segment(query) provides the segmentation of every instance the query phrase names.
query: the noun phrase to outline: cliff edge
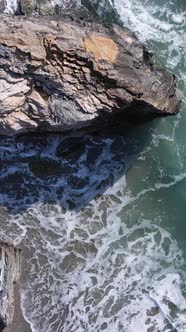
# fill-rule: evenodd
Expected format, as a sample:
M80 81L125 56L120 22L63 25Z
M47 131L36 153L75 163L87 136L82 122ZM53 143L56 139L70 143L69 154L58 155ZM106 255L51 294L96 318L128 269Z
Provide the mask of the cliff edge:
M179 101L176 92L176 84L174 75L165 70L158 67L154 62L152 54L128 31L114 24L108 26L97 23L87 23L83 20L75 21L70 18L41 17L37 18L20 16L12 17L1 15L0 28L0 135L11 135L39 131L63 132L88 127L95 127L99 124L106 125L107 121L114 115L121 116L122 121L132 121L139 118L144 119L154 116L174 114L178 111Z

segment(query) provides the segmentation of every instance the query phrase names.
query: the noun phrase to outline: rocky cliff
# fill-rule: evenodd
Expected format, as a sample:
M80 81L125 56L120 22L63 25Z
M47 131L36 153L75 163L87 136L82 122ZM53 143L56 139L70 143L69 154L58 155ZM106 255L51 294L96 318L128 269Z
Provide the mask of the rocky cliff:
M73 21L64 18L58 19L14 17L1 16L0 27L1 31L0 40L0 134L9 135L31 131L57 131L64 132L68 130L74 130L89 126L96 126L98 122L106 123L109 116L118 113L122 116L133 118L140 116L173 114L177 112L179 103L176 93L175 76L155 65L151 54L132 34L116 25L104 26L97 23L89 23Z
M114 8L113 0L103 0L103 2L99 0L0 0L0 13L4 13L3 12L11 14L36 15L56 15L63 14L72 10L80 11L86 13L86 16L90 16L91 19L101 17L102 20L111 22L115 21L116 17L119 19L118 15L119 16Z
M21 250L17 249L10 244L1 241L0 246L0 331L3 331L4 327L8 325L12 322L14 311L14 285L20 276L21 266Z

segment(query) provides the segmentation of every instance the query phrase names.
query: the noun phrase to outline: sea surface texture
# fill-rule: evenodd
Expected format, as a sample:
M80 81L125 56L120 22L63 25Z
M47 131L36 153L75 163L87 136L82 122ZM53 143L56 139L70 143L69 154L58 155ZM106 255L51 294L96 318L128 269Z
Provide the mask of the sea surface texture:
M23 138L0 138L1 177L0 182L0 213L1 235L10 238L25 250L26 255L23 273L26 277L22 284L21 295L21 304L25 318L30 323L33 332L163 332L186 332L186 326L186 105L185 101L186 93L186 0L115 0L113 4L124 25L129 28L150 48L154 51L157 61L172 72L178 77L179 87L183 93L182 112L175 117L163 118L145 124L127 133L118 132L114 134L78 137L38 136ZM97 7L99 16L103 14L105 1L101 1Z

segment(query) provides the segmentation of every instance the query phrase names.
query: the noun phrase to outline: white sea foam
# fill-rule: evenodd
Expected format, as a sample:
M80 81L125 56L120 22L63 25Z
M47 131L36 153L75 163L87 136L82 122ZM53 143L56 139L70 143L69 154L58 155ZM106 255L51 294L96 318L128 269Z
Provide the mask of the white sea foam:
M48 6L52 8L55 8L56 5L60 7L61 10L71 9L71 8L80 6L81 4L81 0L49 0L48 2Z
M182 59L185 55L186 37L185 31L186 11L175 13L175 8L172 9L169 1L165 1L160 10L160 4L153 3L153 1L125 0L114 0L115 7L124 23L124 25L136 33L139 38L144 42L152 41L158 43L155 51L157 56L160 55L166 59L166 64L169 68L173 69L181 64ZM157 48L158 50L162 47L161 53L156 52Z
M144 331L154 325L162 331L166 322L183 332L186 325L184 314L186 307L186 302L181 293L181 281L178 272L184 263L181 252L168 232L147 220L141 220L138 226L134 224L129 226L121 222L118 211L125 206L125 196L120 197L120 203L114 203L114 197L106 194L88 205L85 210L78 213L70 212L63 214L60 207L55 206L54 211L47 210L47 216L43 217L43 207L32 208L25 214L35 221L35 228L33 242L33 247L35 251L34 258L30 260L31 267L30 272L30 278L22 294L22 300L26 317L31 321L35 331L69 331L88 332L101 331L104 325L107 331L136 331L136 326L142 326L138 331ZM56 312L60 312L64 319L57 317L55 323L53 322ZM41 236L43 250L36 246ZM124 188L120 179L119 192ZM176 319L171 309L171 305L176 313ZM44 265L42 261L45 255L47 260ZM38 295L38 284L41 290ZM31 303L30 298L35 299ZM45 321L41 320L44 315ZM52 291L52 300L50 296Z
M70 150L70 142L66 145L65 140L53 137L36 145L32 143L23 144L9 141L2 142L2 151L7 150L2 176L6 184L6 202L10 211L1 212L2 217L1 231L6 232L7 226L14 243L20 243L26 246L30 252L25 265L25 272L28 278L21 292L21 301L24 315L31 324L33 332L74 332L90 332L113 331L128 332L145 331L152 326L162 331L167 323L169 332L174 327L181 331L185 329L184 315L186 303L181 291L184 286L184 272L182 267L184 263L181 251L169 233L154 221L146 219L141 215L138 220L134 217L135 209L140 198L147 194L151 188L133 195L127 188L126 177L123 173L132 155L132 141L129 152L125 151L127 138L108 139L96 139L86 136L85 144L78 156L60 158L57 153L67 146ZM34 174L27 158L32 161L36 156L57 162L62 166L69 167L68 174L55 177L40 178ZM12 186L17 176L21 178L24 196L16 198L11 193L16 191ZM76 188L74 182L69 181L69 177L78 175L84 180L88 177L88 181ZM69 198L78 205L85 202L81 209L64 208ZM64 192L58 202L50 202L62 186ZM115 179L108 189L107 182L111 176ZM7 179L15 173L16 177L6 183ZM93 160L89 160L93 153L97 151ZM23 211L16 213L16 205ZM161 189L154 185L153 192ZM106 181L103 187L99 186L102 181ZM88 159L91 168L86 168ZM31 202L26 205L25 197ZM29 199L30 189L33 193ZM7 167L8 160L11 166ZM14 151L13 155L8 151ZM136 147L133 152L136 154Z
M18 0L6 0L5 3L6 4L5 13L13 14L17 12L18 10Z

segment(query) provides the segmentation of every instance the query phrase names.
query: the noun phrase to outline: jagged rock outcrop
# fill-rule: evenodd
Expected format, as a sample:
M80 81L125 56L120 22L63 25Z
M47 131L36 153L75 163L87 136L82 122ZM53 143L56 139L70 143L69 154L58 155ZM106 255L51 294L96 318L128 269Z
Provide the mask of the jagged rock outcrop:
M95 126L99 123L106 123L111 114L119 114L125 117L134 118L140 116L144 118L150 115L163 115L177 113L179 101L176 94L175 76L155 65L151 54L132 34L116 25L104 26L97 23L89 23L72 21L64 18L58 19L14 17L7 17L2 15L0 23L1 32L0 37L0 134L7 135L37 131L58 131L63 132L91 126Z
M101 17L101 19L105 21L109 20L109 22L113 22L116 18L119 19L118 15L114 8L114 4L112 0L102 0L104 1L96 0L0 0L0 13L18 14L41 15L56 15L63 14L72 10L76 10L76 12L79 12L89 16L91 19Z
M5 13L14 14L18 14L16 15L23 14L52 15L62 13L69 10L80 7L81 5L81 0L0 0L0 13L7 12Z
M0 0L0 13L3 13L5 10L6 9L6 5L4 0Z
M7 243L1 242L0 245L0 331L3 331L4 328L11 323L13 318L14 312L14 285L20 276L21 268L21 250L17 249L12 245Z
M20 0L20 8L22 13L25 14L36 14L36 13L40 15L51 15L60 14L71 9L80 7L81 3L81 0L31 0Z

